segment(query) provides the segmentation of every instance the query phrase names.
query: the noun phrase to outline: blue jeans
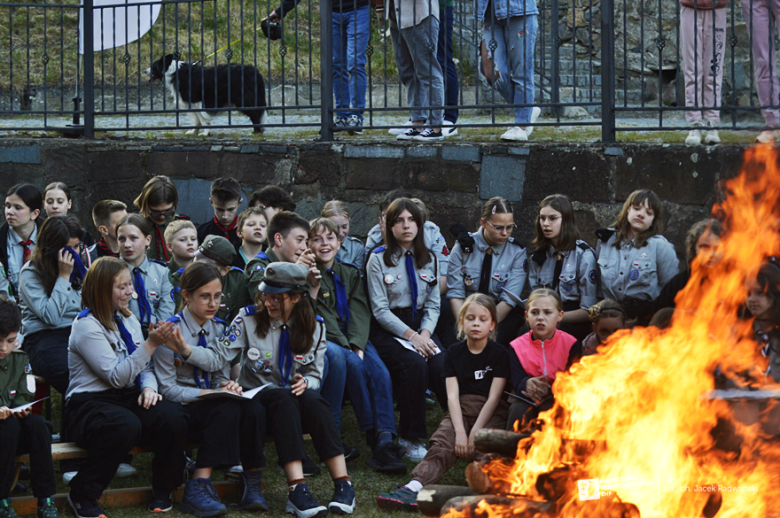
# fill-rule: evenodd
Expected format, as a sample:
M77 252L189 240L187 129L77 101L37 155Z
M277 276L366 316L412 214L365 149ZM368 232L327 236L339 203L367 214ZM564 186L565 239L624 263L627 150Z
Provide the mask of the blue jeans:
M362 122L362 110L365 106L367 78L366 73L366 52L369 36L370 10L368 5L356 10L341 12L332 12L332 27L333 49L332 53L333 69L333 88L337 109L355 108L355 111L344 111L337 114L337 118L348 118L352 115L357 115Z
M459 86L457 69L453 59L453 45L452 40L454 13L452 6L447 6L441 13L440 25L437 49L437 59L442 69L444 82L445 96L445 105L451 107L444 110L444 120L454 123L458 120Z
M534 51L538 28L537 15L526 15L500 20L485 19L483 27L483 39L494 67L498 77L493 81L493 85L507 103L530 105L525 107L514 107L515 123L523 127L529 123L534 99ZM491 41L495 41L495 50L491 50Z
M328 341L321 394L330 404L337 429L341 428L342 405L345 392L349 396L361 430L387 431L397 436L392 397L393 391L389 373L373 345L369 342L366 347L363 361L355 352Z

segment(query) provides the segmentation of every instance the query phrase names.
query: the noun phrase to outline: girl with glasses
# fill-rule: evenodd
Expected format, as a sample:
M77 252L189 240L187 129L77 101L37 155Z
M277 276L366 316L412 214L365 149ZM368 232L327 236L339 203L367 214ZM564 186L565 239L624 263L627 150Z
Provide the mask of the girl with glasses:
M265 411L263 406L221 397L206 399L200 397L217 392L241 394L242 390L238 383L229 380L230 363L226 361L220 368L206 371L184 361L182 356L167 347L160 347L155 352L153 360L160 393L166 400L181 403L188 417L188 443L199 444L194 476L187 481L180 511L201 517L221 515L228 511L212 486L211 475L213 467L243 465L241 509L249 511L267 511L269 506L262 494L260 468L264 466ZM209 263L197 261L187 266L181 276L181 292L182 302L179 313L167 320L178 325L185 342L203 348L216 346L218 339L224 335L227 323L216 317L222 298L222 277L217 267Z
M579 239L572 203L566 195L556 194L547 197L540 203L535 224L536 236L532 244L534 251L529 262L529 284L532 291L541 288L549 288L558 293L562 300L564 315L558 328L571 334L581 341L591 332L588 314L588 309L597 302L598 274L595 252L587 243Z
M497 305L497 342L506 346L517 336L524 321L523 308L520 298L525 283L528 270L526 247L510 236L516 228L513 216L513 207L509 201L500 197L493 197L483 205L479 231L471 233L464 233L459 236L451 254L447 277L447 295L453 314L458 315L466 297L475 293L482 293L493 298Z
M167 249L164 233L168 225L175 219L189 219L189 217L176 214L178 203L178 194L176 186L169 177L160 175L152 178L145 184L140 194L134 201L134 205L140 209L141 214L146 220L150 228L150 233L152 237L147 254L150 259L155 259L167 262L171 259L170 253Z

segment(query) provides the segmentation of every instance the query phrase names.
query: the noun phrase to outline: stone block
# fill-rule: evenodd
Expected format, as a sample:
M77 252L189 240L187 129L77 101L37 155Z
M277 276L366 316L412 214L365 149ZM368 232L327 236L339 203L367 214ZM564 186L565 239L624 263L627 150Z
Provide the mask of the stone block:
M305 151L301 151L297 163L297 171L295 175L295 184L311 184L319 181L323 186L333 187L338 187L341 182L341 157L336 153L326 148L323 148Z
M477 164L465 163L445 163L440 161L420 160L405 160L401 166L401 186L407 189L418 189L428 191L461 192L477 192L480 175Z
M119 148L113 148L87 154L85 171L88 179L93 182L103 182L108 176L113 180L131 180L142 181L144 177L144 160L145 154L137 151L131 151Z
M348 145L345 147L344 156L346 158L374 158L397 159L401 159L404 155L404 151L403 147L385 146L379 146L375 145L371 146L362 146Z
M0 148L0 163L38 164L41 164L41 146L37 145L33 145L29 146L12 146Z
M592 202L611 201L610 181L610 164L601 153L594 149L581 147L564 149L553 147L544 149L534 149L528 160L524 195L525 199L540 200L551 194L557 193L566 194L573 200L588 200Z
M48 148L43 151L43 169L47 181L61 181L69 185L77 185L82 184L86 159L86 150L84 146L62 146Z
M523 199L524 188L526 176L526 159L512 156L487 155L483 157L481 170L479 190L479 197L484 200L497 196L501 196L511 201L517 201Z
M264 186L273 182L275 169L278 158L257 154L224 153L220 155L214 155L219 157L218 168L218 174L213 175L214 179L218 176L231 176L238 180L245 187L249 187L253 190Z
M215 178L219 176L220 154L206 151L180 152L163 151L153 150L149 155L146 172L152 175L166 175L172 177L184 178L193 176L203 178Z
M353 158L344 160L346 168L346 187L349 189L365 189L369 190L373 189L388 190L395 188L399 185L399 166L400 162L397 160L376 160L369 158Z
M406 153L407 157L418 158L435 158L438 154L438 148L431 146L417 146L413 147L406 148Z
M443 160L473 162L480 162L481 150L479 146L457 146L449 145L442 147L442 156Z

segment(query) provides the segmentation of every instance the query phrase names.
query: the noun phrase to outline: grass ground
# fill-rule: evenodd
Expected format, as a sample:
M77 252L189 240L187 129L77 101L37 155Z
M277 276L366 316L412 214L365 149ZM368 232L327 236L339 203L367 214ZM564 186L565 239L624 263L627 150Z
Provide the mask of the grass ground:
M389 491L409 480L409 475L384 475L376 473L366 466L365 462L370 458L370 449L366 446L364 434L360 432L353 411L347 404L344 409L342 431L345 443L359 448L361 457L348 464L349 473L356 490L357 505L355 516L360 517L404 518L410 516L405 513L389 513L378 509L375 502L376 494ZM273 445L268 444L265 450L267 466L263 471L263 477L267 486L264 493L271 506L271 511L261 515L242 512L235 506L229 508L229 516L235 517L266 516L272 517L285 516L284 509L286 503L287 491L284 474L277 466L277 456ZM110 488L149 486L151 482L150 478L151 454L141 454L134 457L133 464L141 472L137 476L113 480ZM333 493L333 485L322 464L323 474L309 478L307 482L314 496L321 503L326 505ZM112 518L127 518L147 515L145 508L140 506L121 508L107 508L108 516ZM466 485L464 471L467 463L459 460L445 477L442 483ZM428 406L427 422L429 434L433 432L440 422L442 414L441 406ZM60 412L60 395L53 391L52 411L55 428L59 430ZM68 488L57 474L57 492L67 492ZM318 459L310 441L307 441L306 447L310 457L316 461ZM215 472L213 480L223 480L224 476L222 472ZM410 472L414 465L407 462ZM227 505L236 502L226 501Z

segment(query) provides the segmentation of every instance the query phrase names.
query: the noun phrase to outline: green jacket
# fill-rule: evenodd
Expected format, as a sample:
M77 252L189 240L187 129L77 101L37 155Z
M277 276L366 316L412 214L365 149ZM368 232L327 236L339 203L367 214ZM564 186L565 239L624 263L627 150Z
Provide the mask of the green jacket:
M349 325L340 318L337 311L335 281L332 275L327 273L327 269L318 262L317 266L322 275L322 279L317 297L314 303L315 313L321 317L325 322L327 340L338 344L346 348L357 347L364 351L368 340L370 321L370 312L362 282L359 269L352 265L335 261L332 270L344 283L347 294L350 313L350 320ZM340 330L342 326L346 328L344 333Z
M264 278L265 269L271 262L280 262L280 260L270 248L263 252L259 253L247 263L244 270L244 274L249 282L247 287L250 300L254 300L259 285Z
M32 377L32 372L27 354L20 350L13 350L7 357L0 359L0 406L4 406L12 408L34 401L35 392L35 383Z

